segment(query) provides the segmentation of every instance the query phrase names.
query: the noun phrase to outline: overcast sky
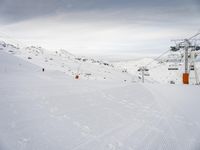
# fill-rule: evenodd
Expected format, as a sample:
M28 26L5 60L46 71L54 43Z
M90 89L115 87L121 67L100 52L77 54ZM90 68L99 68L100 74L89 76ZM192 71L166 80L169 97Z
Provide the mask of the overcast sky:
M63 48L73 53L78 53L85 54L92 53L97 54L102 53L106 54L119 53L159 53L166 50L170 47L170 39L179 38L185 38L197 32L200 28L200 0L0 0L0 39L4 39L12 41L16 40L27 45L39 45L51 50Z

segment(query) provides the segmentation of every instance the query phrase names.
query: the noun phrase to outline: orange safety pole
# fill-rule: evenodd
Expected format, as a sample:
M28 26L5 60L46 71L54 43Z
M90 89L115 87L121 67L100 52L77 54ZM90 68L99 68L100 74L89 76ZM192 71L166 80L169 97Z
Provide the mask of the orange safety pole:
M189 73L183 73L183 84L189 84Z

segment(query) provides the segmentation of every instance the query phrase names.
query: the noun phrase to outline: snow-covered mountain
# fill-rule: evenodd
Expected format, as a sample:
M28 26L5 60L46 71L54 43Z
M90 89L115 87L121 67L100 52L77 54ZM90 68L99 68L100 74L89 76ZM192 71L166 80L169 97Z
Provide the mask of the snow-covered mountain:
M65 50L50 51L46 50L41 47L32 46L28 47L23 47L23 48L10 44L4 43L6 42L1 41L0 44L0 50L3 51L7 52L23 59L37 65L46 70L57 70L63 72L68 75L74 77L78 74L81 79L102 80L114 80L123 81L121 82L127 81L131 82L133 78L134 77L123 70L125 69L118 69L114 67L111 63L100 60L96 60L91 58L89 58L82 56L76 56L70 53Z
M50 70L48 69L43 73L40 66L26 61L38 59L45 64L45 56L50 63L54 62L50 58L57 61L61 53L48 55L43 53L39 47L34 50L38 56L31 51L30 56L27 48L27 54L23 54L19 51L8 50L15 55L7 54L4 50L0 52L0 149L5 150L106 150L198 150L200 145L200 119L199 115L200 111L199 90L199 86L192 86L152 84L144 84L125 82L119 82L112 80L108 82L97 80L76 80L60 71ZM73 56L66 59L74 61ZM24 55L24 60L15 56L16 54L22 58ZM30 57L33 59L26 59Z
M184 71L184 65L183 58L181 53L177 52L170 53L159 59L155 60L152 58L142 58L130 60L116 61L112 61L112 63L105 61L90 58L83 56L76 56L66 51L61 49L56 51L49 51L41 47L32 46L28 47L22 47L16 46L12 44L8 44L0 40L0 51L4 51L11 54L37 65L46 70L57 70L62 72L74 78L77 74L81 79L98 80L115 80L123 82L125 81L132 82L141 82L141 73L137 70L142 66L147 66L148 72L146 72L145 81L149 83L165 83L182 84L182 74ZM190 82L192 85L196 83L194 70L190 70ZM198 74L200 78L200 61L199 61L200 54L196 59L197 74Z

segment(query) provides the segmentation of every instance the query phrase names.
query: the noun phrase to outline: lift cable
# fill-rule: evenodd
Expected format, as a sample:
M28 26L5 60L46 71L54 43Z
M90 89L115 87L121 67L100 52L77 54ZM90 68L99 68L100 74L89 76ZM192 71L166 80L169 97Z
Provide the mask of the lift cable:
M190 40L198 36L199 34L200 36L200 32L197 33L191 37L187 39Z
M155 58L147 64L144 66L146 67L152 64L152 63L160 58L169 52L171 50L168 50L166 51L157 57Z

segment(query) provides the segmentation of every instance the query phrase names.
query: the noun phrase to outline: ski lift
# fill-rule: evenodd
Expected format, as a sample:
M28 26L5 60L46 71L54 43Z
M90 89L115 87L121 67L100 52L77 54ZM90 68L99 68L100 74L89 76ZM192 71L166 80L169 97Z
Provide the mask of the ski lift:
M179 70L178 66L176 65L178 64L171 64L168 66L168 70Z
M175 81L171 80L170 83L171 84L175 84Z
M148 72L149 70L150 69L144 68L144 71ZM142 68L140 68L136 71L142 71Z
M179 51L179 48L175 46L171 46L170 49L170 50L174 52Z
M145 72L144 75L145 76L150 76L149 72Z
M190 70L194 71L192 70L194 70L194 65L190 65Z
M196 51L200 50L200 46L196 46L195 49Z
M145 67L146 68L141 68L141 67L136 71L140 72L144 71L144 76L150 76L149 71L149 69Z

